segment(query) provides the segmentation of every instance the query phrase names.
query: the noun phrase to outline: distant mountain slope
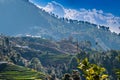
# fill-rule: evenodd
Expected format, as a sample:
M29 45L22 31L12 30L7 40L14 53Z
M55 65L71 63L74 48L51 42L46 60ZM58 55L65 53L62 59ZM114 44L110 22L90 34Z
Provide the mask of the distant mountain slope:
M40 36L44 38L56 40L61 40L59 39L67 38L70 36L72 36L77 42L77 40L80 41L86 40L91 42L93 47L95 48L96 46L99 47L104 50L115 49L120 49L120 36L114 33L111 33L108 27L100 26L94 25L96 24L91 24L87 22L64 19L64 18L59 19L52 14L48 14L48 13L42 10L41 10L35 6L27 0L3 0L1 1L0 2L0 32L4 34L11 35L27 35ZM97 46L96 44L97 42Z

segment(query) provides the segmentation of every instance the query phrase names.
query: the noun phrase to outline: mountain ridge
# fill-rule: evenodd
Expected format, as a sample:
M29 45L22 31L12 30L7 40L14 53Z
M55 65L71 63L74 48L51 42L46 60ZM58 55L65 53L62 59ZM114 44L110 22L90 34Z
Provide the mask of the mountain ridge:
M97 46L101 47L103 50L105 46L106 47L105 50L114 49L120 49L120 36L116 34L111 32L109 29L109 27L101 26L97 26L96 24L92 24L88 22L73 20L65 18L59 18L53 14L50 14L41 9L37 8L34 4L31 3L27 0L7 0L3 3L0 3L0 9L3 11L0 11L0 22L1 22L0 26L2 26L0 30L1 33L9 35L21 35L25 36L26 35L39 36L43 38L55 40L60 40L70 37L68 36L72 36L75 41L82 41L86 40L91 42L94 49L96 47L96 43L100 43ZM98 41L95 39L99 39Z
M52 1L47 3L45 6L41 6L42 4L41 5L34 0L30 0L31 3L36 4L34 5L41 9L45 10L46 12L53 13L59 17L63 18L62 17L70 19L84 21L88 21L88 22L100 25L102 25L110 27L110 30L113 32L119 33L120 32L119 27L120 21L120 17L118 16L116 16L111 13L107 13L102 10L98 10L94 8L92 9L90 9L80 8L76 10L77 9L66 8L64 4L64 6L56 1Z

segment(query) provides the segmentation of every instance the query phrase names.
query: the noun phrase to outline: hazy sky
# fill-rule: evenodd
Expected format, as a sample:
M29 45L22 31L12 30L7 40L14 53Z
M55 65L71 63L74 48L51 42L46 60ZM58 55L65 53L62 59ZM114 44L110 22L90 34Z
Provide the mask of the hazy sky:
M63 5L64 7L69 8L78 9L82 8L89 9L93 9L102 10L107 13L111 13L117 16L120 16L120 0L53 0ZM52 0L34 0L35 2L40 4L41 5L45 5L49 2L54 1Z

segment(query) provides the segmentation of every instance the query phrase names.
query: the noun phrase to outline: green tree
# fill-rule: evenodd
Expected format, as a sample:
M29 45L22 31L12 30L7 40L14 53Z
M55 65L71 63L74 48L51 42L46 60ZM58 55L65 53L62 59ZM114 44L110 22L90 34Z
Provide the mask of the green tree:
M44 72L43 66L42 65L39 59L35 57L33 58L32 59L29 66L30 67L38 71L43 71Z
M84 76L86 79L87 80L108 80L108 75L104 74L105 70L106 72L105 68L98 66L95 64L93 64L89 63L88 58L85 58L83 61L79 62L78 68L83 71L84 75Z
M118 79L119 80L120 80L120 69L117 69L116 72Z
M120 80L120 69L116 69L116 74L118 78L118 80ZM120 62L120 56L118 57L119 59Z
M78 64L77 59L77 57L76 56L72 57L72 58L69 63L69 69L77 69Z

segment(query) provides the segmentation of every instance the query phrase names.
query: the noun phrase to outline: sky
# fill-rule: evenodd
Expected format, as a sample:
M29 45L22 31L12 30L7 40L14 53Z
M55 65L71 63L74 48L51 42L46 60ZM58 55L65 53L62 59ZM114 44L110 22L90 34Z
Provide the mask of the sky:
M119 8L120 4L120 0L53 0L55 1L51 0L29 0L33 3L38 7L44 9L46 12L51 13L51 12L60 17L64 17L70 19L76 20L85 21L99 25L101 25L106 26L111 28L109 29L113 32L120 33L120 6Z
M102 10L107 13L111 13L117 16L120 16L120 0L54 0L56 2L60 3L61 4L65 7L68 8L77 9L77 10L81 8L90 9L94 9L94 8L98 10ZM39 3L39 4L44 6L45 5L49 2L53 1L53 0L33 0L34 2Z

